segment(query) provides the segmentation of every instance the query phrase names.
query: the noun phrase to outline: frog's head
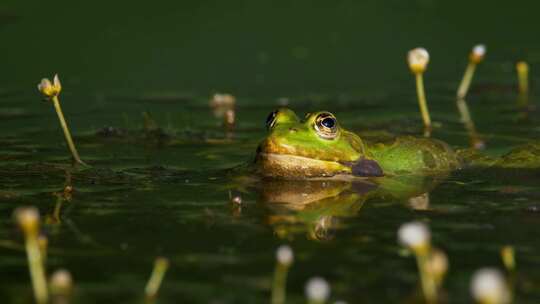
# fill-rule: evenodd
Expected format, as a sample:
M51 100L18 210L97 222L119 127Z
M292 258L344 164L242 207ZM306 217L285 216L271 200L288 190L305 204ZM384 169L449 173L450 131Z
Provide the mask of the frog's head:
M308 178L316 178L348 175L362 177L382 176L383 172L378 163L369 156L361 139L356 135L342 128L333 114L325 111L308 113L302 121L291 109L281 108L269 114L266 124L269 132L268 136L262 141L257 150L256 163L259 173L266 176L297 179Z

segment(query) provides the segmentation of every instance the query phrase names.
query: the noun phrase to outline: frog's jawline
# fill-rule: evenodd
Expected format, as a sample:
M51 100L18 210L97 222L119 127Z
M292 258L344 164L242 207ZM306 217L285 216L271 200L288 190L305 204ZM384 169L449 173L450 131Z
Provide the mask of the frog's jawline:
M316 159L300 156L287 154L269 153L260 152L257 157L257 162L265 167L260 171L263 175L267 175L276 177L286 177L296 179L323 180L339 180L343 181L366 180L366 177L353 176L350 171L350 167L338 162ZM337 168L342 168L341 172L338 172L334 174L329 174L326 172L336 172L336 170L326 170L330 167Z

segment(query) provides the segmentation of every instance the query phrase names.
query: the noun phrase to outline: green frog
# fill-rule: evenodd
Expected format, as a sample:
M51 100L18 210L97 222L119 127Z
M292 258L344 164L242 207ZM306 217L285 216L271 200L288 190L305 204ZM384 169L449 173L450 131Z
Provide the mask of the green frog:
M481 155L470 150L455 151L445 143L436 139L420 138L409 136L399 137L388 143L370 143L363 140L357 135L343 128L332 113L324 111L309 113L302 120L289 108L281 108L272 112L268 117L266 123L269 134L258 146L255 162L255 170L259 176L286 179L323 179L350 180L410 175L418 175L429 176L446 175L450 172L470 165L493 166L509 168L540 168L540 143L536 142L516 148L502 157L496 159Z
M260 194L260 199L269 211L267 221L281 238L291 238L299 232L306 232L309 239L326 240L333 238L333 231L340 228L342 219L356 216L368 200L398 202L415 209L430 209L429 193L454 170L477 166L489 168L525 168L534 170L540 167L540 144L534 142L516 148L500 158L491 158L469 149L455 151L444 142L434 139L405 136L383 142L372 143L343 128L333 114L325 111L309 113L302 120L290 109L282 108L270 113L266 123L269 133L258 146L253 168L257 176L248 184ZM483 171L477 171L484 176L493 176Z

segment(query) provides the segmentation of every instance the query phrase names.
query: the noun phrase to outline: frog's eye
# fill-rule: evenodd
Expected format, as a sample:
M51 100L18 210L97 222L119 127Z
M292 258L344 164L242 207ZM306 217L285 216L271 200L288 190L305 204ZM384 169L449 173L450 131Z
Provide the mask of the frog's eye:
M338 134L338 126L336 118L330 113L321 113L316 117L315 122L315 128L319 136L326 139L331 139L335 138Z
M274 125L275 125L277 113L278 113L278 110L274 110L276 111L271 112L268 116L266 120L266 126L269 131Z

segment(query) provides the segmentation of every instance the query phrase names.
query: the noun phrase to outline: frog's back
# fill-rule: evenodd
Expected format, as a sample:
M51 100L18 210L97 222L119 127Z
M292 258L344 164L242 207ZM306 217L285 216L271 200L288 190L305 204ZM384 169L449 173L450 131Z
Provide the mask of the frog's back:
M512 150L508 153L502 156L495 164L496 166L504 168L527 168L531 169L536 168L540 168L540 141L535 141L517 147Z
M436 139L420 138L408 136L399 137L389 143L380 143L369 146L369 151L382 168L385 175L425 174L426 175L444 174L456 169L460 168L460 161L458 155L445 143Z

